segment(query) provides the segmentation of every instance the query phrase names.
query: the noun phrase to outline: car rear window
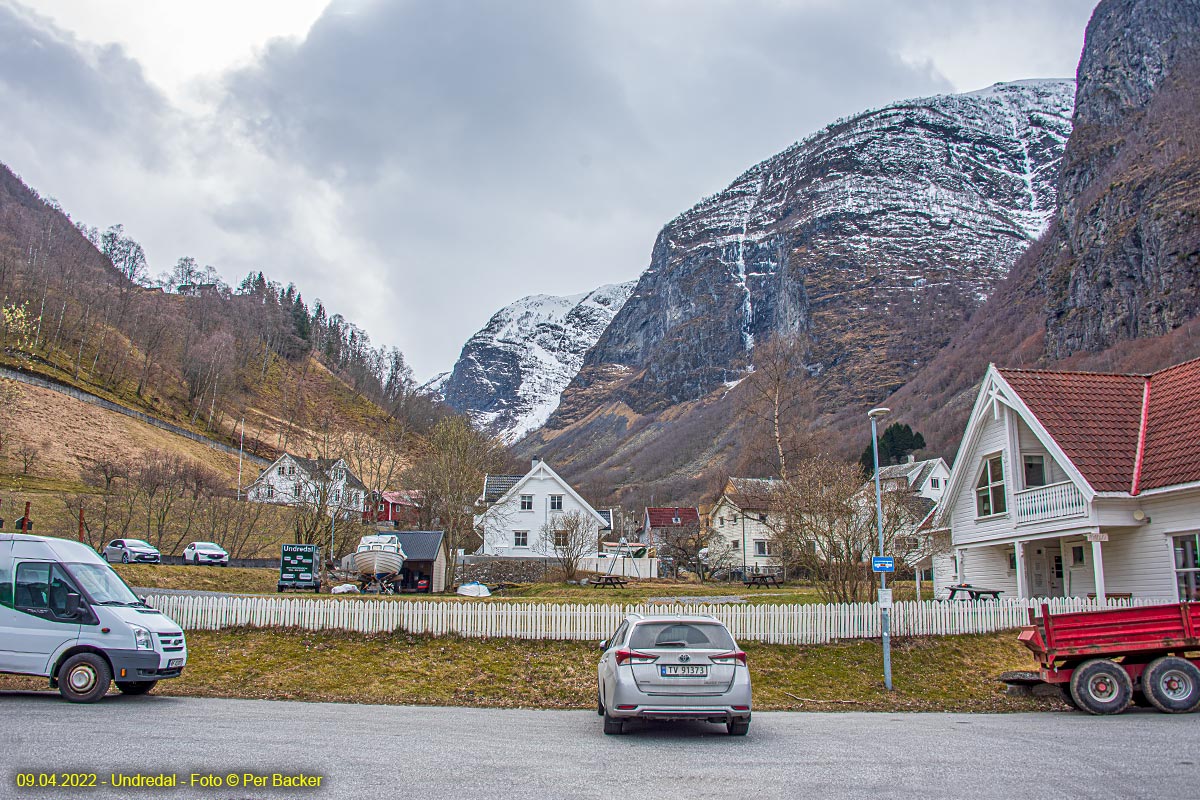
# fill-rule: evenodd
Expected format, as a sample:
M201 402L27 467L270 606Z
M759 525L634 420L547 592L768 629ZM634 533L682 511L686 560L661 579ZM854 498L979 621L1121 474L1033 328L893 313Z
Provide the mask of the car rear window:
M706 648L731 650L735 647L732 637L722 625L709 623L693 623L658 622L636 625L629 646L635 649L679 648Z

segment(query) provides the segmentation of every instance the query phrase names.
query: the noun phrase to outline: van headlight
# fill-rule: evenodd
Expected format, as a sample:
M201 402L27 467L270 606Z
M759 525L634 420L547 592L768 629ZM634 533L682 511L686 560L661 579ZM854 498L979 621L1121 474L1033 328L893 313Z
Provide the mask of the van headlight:
M135 626L130 626L133 627L135 646L137 650L153 650L153 643L151 635L147 629Z

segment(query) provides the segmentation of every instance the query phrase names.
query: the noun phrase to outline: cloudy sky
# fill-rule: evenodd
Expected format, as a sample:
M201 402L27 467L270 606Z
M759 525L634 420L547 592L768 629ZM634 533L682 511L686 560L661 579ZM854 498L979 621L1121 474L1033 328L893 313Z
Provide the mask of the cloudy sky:
M75 219L103 228L118 221L143 244L156 274L186 254L214 267L233 285L258 268L365 327L376 343L399 346L421 380L450 368L463 342L501 306L528 294L572 294L639 276L660 226L704 196L719 191L745 169L839 117L908 97L973 90L1001 80L1073 76L1092 0L433 0L0 0L0 159L45 196L56 197Z

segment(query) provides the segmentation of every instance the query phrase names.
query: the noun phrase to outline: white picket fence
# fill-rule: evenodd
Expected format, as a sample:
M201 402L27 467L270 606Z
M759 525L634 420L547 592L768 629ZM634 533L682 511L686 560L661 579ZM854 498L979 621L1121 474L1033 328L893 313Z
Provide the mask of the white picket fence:
M532 603L514 602L346 600L256 597L163 595L147 597L147 601L189 630L216 630L238 626L296 628L377 633L400 630L420 634L597 641L612 634L627 613L661 614L666 613L709 614L723 621L738 640L780 644L818 644L840 639L880 637L880 616L877 604L783 605L649 605ZM896 602L892 615L893 636L973 634L1010 629L1028 624L1028 609L1048 604L1052 612L1098 610L1098 602L1074 597L976 602L950 601ZM1108 608L1171 602L1161 600L1109 600Z

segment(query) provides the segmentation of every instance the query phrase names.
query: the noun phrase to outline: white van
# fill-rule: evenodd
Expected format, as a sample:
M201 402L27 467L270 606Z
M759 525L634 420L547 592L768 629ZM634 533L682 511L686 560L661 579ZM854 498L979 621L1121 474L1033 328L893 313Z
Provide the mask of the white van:
M69 702L93 703L105 695L113 679L124 694L145 694L161 679L179 677L187 659L186 641L180 626L164 614L143 604L111 567L88 546L69 540L23 534L0 534L0 673L46 676Z

